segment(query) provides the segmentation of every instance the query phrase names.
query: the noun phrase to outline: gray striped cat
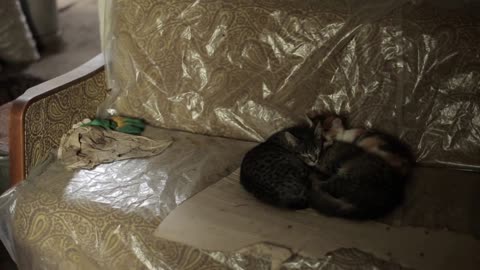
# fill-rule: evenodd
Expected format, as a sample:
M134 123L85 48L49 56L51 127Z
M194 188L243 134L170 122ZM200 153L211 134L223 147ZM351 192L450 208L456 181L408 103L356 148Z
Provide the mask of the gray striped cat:
M276 133L262 143L253 148L245 155L241 165L240 177L240 181L243 187L261 201L274 206L293 209L301 209L309 207L309 202L308 198L310 193L311 183L309 176L311 174L313 166L317 165L323 148L323 141L321 121L316 121L316 124L312 122L309 126L305 125L286 129Z

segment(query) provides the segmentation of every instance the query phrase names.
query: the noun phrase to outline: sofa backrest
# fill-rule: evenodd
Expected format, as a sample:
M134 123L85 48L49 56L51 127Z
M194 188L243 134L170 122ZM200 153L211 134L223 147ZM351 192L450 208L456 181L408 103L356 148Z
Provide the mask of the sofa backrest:
M460 10L456 7L435 7L425 3L417 5L407 1L299 0L116 0L112 5L112 24L107 49L109 78L114 90L108 111L143 118L153 125L199 133L242 139L260 141L282 128L304 121L305 115L328 111L348 115L352 126L374 127L400 136L415 149L420 162L453 165L480 166L480 33L479 13Z

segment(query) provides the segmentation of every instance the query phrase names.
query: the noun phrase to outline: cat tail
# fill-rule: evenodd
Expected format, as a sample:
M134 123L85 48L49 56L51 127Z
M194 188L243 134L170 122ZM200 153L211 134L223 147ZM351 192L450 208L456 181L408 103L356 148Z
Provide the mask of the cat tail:
M363 211L353 204L342 198L336 198L331 195L327 192L320 189L316 189L311 191L309 198L309 202L311 207L321 213L329 216L333 216L345 218L350 219L360 219L358 220L369 218Z

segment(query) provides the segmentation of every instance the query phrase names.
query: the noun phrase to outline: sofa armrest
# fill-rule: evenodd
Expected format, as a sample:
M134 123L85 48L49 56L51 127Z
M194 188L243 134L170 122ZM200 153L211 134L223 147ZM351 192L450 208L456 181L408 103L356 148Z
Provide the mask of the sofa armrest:
M58 146L61 138L74 124L88 117L94 117L98 106L105 98L108 91L106 87L103 55L100 54L85 64L70 72L29 89L13 103L9 125L10 169L11 186L21 181L27 176L30 169L44 159L47 154Z

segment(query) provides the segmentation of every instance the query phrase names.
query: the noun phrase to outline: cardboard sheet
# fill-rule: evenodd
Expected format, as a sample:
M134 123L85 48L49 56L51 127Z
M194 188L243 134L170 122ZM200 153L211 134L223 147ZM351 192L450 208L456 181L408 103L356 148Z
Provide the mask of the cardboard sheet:
M372 253L384 259L393 260L405 266L421 269L451 269L461 261L464 269L475 269L476 265L480 265L480 258L474 253L480 249L480 242L465 235L444 231L427 231L423 228L393 227L377 222L355 222L323 216L311 210L291 211L274 208L259 202L242 188L239 182L239 169L229 176L224 178L186 201L167 216L155 232L155 236L182 243L206 250L227 251L236 251L246 247L265 242L287 247L294 253L316 258L324 256L327 252L344 247L348 248L353 247Z

